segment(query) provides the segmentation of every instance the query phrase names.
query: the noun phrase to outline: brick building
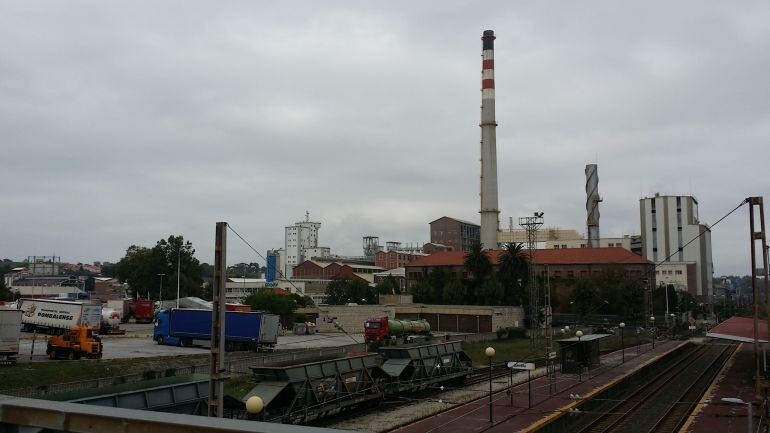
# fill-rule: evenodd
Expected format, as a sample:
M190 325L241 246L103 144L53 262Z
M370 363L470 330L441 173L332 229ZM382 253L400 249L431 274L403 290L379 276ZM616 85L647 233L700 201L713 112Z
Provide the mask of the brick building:
M480 243L480 226L474 223L444 216L429 223L430 227L430 242L436 244L440 244L451 247L455 251L469 251L472 245Z
M383 268L387 270L399 268L410 262L425 256L426 254L416 252L391 250L392 251L378 251L375 255L375 266Z
M592 277L608 271L621 272L628 277L640 280L650 287L655 285L654 263L623 248L608 248L544 249L535 250L535 270L538 275L546 276L546 271L550 280L554 302L557 307L555 311L559 312L559 306L568 305L568 299L571 293L570 279ZM437 268L447 269L463 278L468 277L464 262L466 253L462 251L452 251L432 254L405 265L405 275L407 291L422 276ZM496 270L503 253L503 250L484 250Z
M374 274L386 270L380 267L356 264L349 264L338 262L326 263L318 262L311 260L306 260L293 268L293 275L292 279L301 280L330 280L338 278L343 278L358 279L372 284L374 280Z

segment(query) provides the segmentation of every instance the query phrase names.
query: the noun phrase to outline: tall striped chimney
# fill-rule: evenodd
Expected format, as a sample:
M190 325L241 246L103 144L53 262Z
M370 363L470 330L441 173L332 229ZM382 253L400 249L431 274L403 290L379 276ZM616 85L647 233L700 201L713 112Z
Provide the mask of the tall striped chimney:
M494 42L495 38L493 30L484 30L482 38L482 73L481 137L480 214L480 239L482 247L496 249L498 245L499 218L497 180L496 145L495 96L494 69Z
M598 166L595 164L587 164L585 167L586 183L586 197L587 225L588 247L597 248L600 246L599 242L600 238L599 221L599 203L602 201L598 192Z

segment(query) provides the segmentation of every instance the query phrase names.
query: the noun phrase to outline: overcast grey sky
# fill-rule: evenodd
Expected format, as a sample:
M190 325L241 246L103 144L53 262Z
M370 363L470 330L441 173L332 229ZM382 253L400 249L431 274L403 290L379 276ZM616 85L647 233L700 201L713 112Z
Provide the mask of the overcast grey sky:
M262 252L283 245L284 227L310 214L321 223L320 242L339 254L360 255L362 235L378 235L382 241L428 242L428 222L443 215L478 221L479 129L481 31L496 31L497 135L501 225L535 210L544 211L547 225L585 230L584 164L599 162L602 236L639 232L638 198L655 192L696 195L704 223L712 223L748 196L767 194L770 120L770 3L764 1L616 2L405 2L207 2L1 1L0 6L0 259L57 253L66 261L119 260L130 244L150 245L169 234L181 234L193 242L201 261L212 262L215 221L228 221ZM715 273L749 273L746 207L715 228L713 235ZM258 260L232 235L228 247L229 262Z

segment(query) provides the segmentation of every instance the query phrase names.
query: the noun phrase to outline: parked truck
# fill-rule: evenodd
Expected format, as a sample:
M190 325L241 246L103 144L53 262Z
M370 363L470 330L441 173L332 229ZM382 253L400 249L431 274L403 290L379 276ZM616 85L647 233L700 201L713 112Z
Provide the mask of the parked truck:
M366 343L383 341L392 338L403 338L406 340L412 336L423 336L430 335L430 324L425 320L413 320L397 319L386 317L369 318L364 325L364 338Z
M103 335L123 335L126 331L120 328L120 324L122 323L122 317L119 311L112 308L107 307L102 309L101 318L101 324L99 333Z
M20 333L22 312L15 309L0 309L0 365L15 365L18 356L19 350Z
M47 332L55 334L64 332L78 326L83 326L95 331L99 330L101 323L101 304L88 301L73 301L38 299L20 299L17 306L22 312L22 330L30 332L35 331Z
M153 338L159 344L182 346L202 345L206 346L210 345L212 320L212 311L201 309L179 309L174 308L157 313ZM279 315L256 312L247 312L227 311L225 315L225 347L227 351L242 350L272 350L277 342L277 335L279 327Z
M134 311L135 323L152 323L154 315L154 302L151 300L137 299L135 304Z
M120 323L128 323L130 314L130 300L126 299L121 299L117 300L108 300L105 307L110 308L120 313L121 319Z
M62 334L54 336L48 338L46 352L50 359L54 359L65 358L71 360L76 360L85 357L93 359L100 359L102 356L103 347L100 339L91 328L84 326L76 326Z

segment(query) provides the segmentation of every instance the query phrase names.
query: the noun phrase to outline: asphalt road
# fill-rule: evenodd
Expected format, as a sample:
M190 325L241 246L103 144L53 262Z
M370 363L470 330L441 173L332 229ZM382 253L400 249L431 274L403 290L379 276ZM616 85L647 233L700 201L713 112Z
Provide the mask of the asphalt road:
M108 335L102 337L104 350L103 359L112 359L167 356L202 354L208 352L208 348L196 347L180 347L159 345L152 340L152 324L137 324L129 323L121 326L126 330L126 335L112 336ZM359 335L350 336L338 333L303 335L302 336L292 335L279 336L276 350L291 350L324 347L333 347L363 342L363 337ZM23 333L20 348L19 362L35 362L48 360L46 353L46 335L38 334L34 343L34 356L30 359L33 343L33 334Z

